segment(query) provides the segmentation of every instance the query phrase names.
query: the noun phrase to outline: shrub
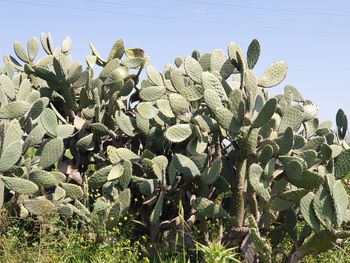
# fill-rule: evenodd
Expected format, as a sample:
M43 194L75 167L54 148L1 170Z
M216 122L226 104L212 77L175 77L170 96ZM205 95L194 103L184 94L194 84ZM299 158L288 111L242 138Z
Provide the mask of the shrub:
M93 228L99 240L103 240L107 231L113 230L127 212L135 214L138 222L150 236L151 242L174 242L174 237L181 233L190 248L196 246L192 235L186 235L192 228L206 229L207 220L220 218L230 230L222 239L226 242L240 244L243 256L249 261L258 256L262 262L271 262L272 253L277 251L279 243L288 237L292 243L290 251L281 256L283 261L296 262L308 254L319 253L331 247L336 240L348 237L350 233L341 227L349 221L349 198L344 183L350 171L350 152L347 142L347 118L342 110L337 111L337 132L332 131L330 122L319 123L317 106L303 97L293 86L286 86L283 94L269 98L268 90L282 82L287 75L287 64L282 61L275 62L258 78L253 71L260 55L260 43L256 40L251 41L246 55L236 43L229 43L227 55L220 49L202 55L196 50L191 56L175 59L175 66L167 65L162 74L149 64L150 59L141 48L126 48L122 39L115 42L107 59L103 58L94 45L90 43L92 54L86 58L86 69L71 57L71 40L68 36L59 47L55 48L50 34L42 33L40 41L46 55L38 60L39 42L34 36L28 41L27 50L17 41L14 45L14 50L20 62L12 56L5 56L0 78L0 145L1 201L11 213L24 217L42 217L49 212L56 213L65 221L76 220ZM148 79L140 81L140 74L145 67ZM187 227L181 230L181 217ZM102 69L97 75L94 68L98 66ZM179 203L184 211L180 217Z

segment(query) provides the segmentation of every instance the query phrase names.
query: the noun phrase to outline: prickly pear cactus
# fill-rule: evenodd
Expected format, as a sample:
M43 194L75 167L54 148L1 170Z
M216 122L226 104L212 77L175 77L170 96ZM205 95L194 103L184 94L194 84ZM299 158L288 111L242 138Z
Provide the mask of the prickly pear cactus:
M132 95L136 92L135 87L139 80L139 75L150 59L141 49L125 47L122 40L116 41L107 59L102 58L95 46L91 43L92 54L86 58L86 67L73 59L71 54L72 42L69 37L63 40L62 45L55 47L50 33L42 33L40 41L34 37L28 41L26 50L20 42L14 42L14 52L16 57L9 55L4 57L5 64L1 69L0 84L0 187L5 189L1 204L17 198L24 215L36 215L53 210L65 218L75 217L90 222L95 216L94 204L97 198L91 198L90 192L103 186L103 194L108 204L105 221L113 215L116 219L129 209L131 194L129 187L132 175L132 156L123 150L119 155L122 159L109 165L107 149L112 144L116 145L129 136L134 136L135 118L131 111ZM40 43L46 54L43 58L37 59L40 47ZM100 74L94 78L94 65L102 67ZM102 164L102 170L95 167ZM106 176L106 181L100 178Z
M219 219L225 220L233 232L241 233L235 242L250 240L261 262L272 262L272 252L283 239L289 238L293 244L293 252L283 257L290 261L299 260L306 255L330 247L335 238L346 238L349 233L341 229L350 219L349 202L346 181L350 173L350 152L346 113L339 109L336 118L337 132L333 131L331 122L320 122L317 118L318 107L301 95L295 87L287 85L283 94L270 97L267 90L278 85L286 78L288 67L284 61L273 62L260 77L252 71L260 56L261 49L259 41L254 39L245 53L237 43L230 43L226 53L219 49L202 55L197 51L190 56L176 58L174 65L167 65L162 73L150 65L150 59L141 48L127 48L122 40L116 41L108 56L104 58L95 46L90 42L91 54L86 57L86 65L82 65L71 56L72 42L68 36L59 47L54 46L51 34L41 33L40 42L34 37L28 41L26 50L20 42L13 44L15 56L5 55L0 77L0 188L5 189L0 204L16 200L23 216L40 216L46 212L54 212L66 219L76 218L90 224L101 238L117 225L120 217L128 212L138 212L137 221L147 228L153 243L162 236L161 232L172 228L179 220L179 202L184 206L184 220L189 220L188 226L205 224L205 220ZM42 58L36 59L41 45L46 55ZM330 245L320 247L316 240L322 240ZM140 80L142 69L146 70L146 79ZM297 225L305 226L301 234L297 230Z
M300 220L306 223L313 233L338 228L348 221L349 203L346 187L341 180L349 174L346 140L347 122L346 115L340 110L337 115L337 133L331 130L329 123L320 123L316 116L319 108L310 101L303 98L295 87L286 86L283 94L270 98L267 89L279 85L286 76L288 67L284 61L275 62L258 78L252 70L256 63L260 54L260 43L254 39L249 47L246 55L236 43L230 43L227 57L222 50L216 50L210 54L201 55L197 52L195 57L176 58L175 66L167 66L163 73L154 73L154 67L141 87L140 93L164 86L166 91L147 99L140 96L141 101L146 101L158 109L158 115L147 119L152 126L153 132L149 133L145 143L153 153L172 156L165 182L171 184L167 188L170 193L176 186L187 190L193 197L190 205L197 212L196 217L219 218L223 216L230 219L233 229L249 226L246 215L252 215L257 225L252 230L257 253L262 261L271 262L272 247L261 247L259 241L275 236L269 234L269 227L277 227L281 217L285 218L283 230L302 251L303 237L299 237L296 231L296 225ZM260 228L264 229L265 237L258 232ZM219 196L225 196L225 199L214 199ZM270 244L277 244L272 239ZM166 108L162 105L171 105Z

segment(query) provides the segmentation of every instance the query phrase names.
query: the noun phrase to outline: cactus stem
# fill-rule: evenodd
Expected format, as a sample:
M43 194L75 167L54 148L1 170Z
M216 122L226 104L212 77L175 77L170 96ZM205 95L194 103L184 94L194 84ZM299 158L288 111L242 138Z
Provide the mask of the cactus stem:
M238 169L238 173L235 179L235 187L233 195L234 195L234 200L237 204L234 204L235 208L235 216L237 220L238 226L238 227L242 227L244 224L245 203L244 192L245 181L247 164L247 160L245 159L239 164Z

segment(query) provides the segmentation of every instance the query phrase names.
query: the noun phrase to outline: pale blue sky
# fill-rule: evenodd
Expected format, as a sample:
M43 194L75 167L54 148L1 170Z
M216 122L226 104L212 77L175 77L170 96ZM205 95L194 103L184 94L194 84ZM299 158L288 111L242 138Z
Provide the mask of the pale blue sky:
M51 32L57 45L61 43L65 36L69 35L73 41L73 56L83 62L86 55L90 53L88 44L91 40L105 57L116 39L123 38L128 47L142 47L151 57L151 64L161 71L166 63L173 63L174 57L189 55L193 49L198 49L203 53L219 48L226 50L229 42L238 42L245 50L253 38L259 38L262 48L262 54L255 71L260 75L268 65L277 60L285 60L289 66L289 74L281 86L272 90L273 93L280 92L285 84L291 84L298 88L306 98L310 99L320 106L320 120L329 119L333 121L338 108L342 107L350 116L350 1L337 1L296 0L292 1L270 0L263 1L233 0L180 0L154 1L72 0L68 1L20 0L0 0L1 21L0 40L0 54L13 53L12 43L16 40L26 44L27 39L33 35L39 37L41 32Z

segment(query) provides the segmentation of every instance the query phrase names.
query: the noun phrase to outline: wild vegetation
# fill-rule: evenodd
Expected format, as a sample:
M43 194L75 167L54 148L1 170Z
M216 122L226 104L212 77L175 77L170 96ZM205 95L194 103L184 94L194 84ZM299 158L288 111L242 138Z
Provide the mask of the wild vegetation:
M318 107L305 98L292 86L286 86L283 94L270 97L268 91L282 82L287 74L287 64L281 60L271 64L259 78L252 71L260 56L260 43L254 38L245 53L236 43L229 43L227 54L219 49L202 55L196 50L191 56L175 58L175 65L167 65L162 73L151 66L149 57L141 48L126 48L122 40L116 41L106 60L90 42L92 54L87 57L85 67L71 57L72 42L68 36L59 47L55 47L50 34L41 33L40 43L46 55L37 60L40 48L39 41L34 37L27 42L27 49L19 42L14 43L16 57L5 55L0 77L0 203L3 212L2 225L11 224L10 230L2 229L2 252L11 257L13 249L26 246L15 238L13 248L8 231L18 231L40 241L46 237L53 250L60 250L61 240L67 240L68 256L82 256L75 261L108 262L106 258L97 259L106 244L110 244L109 251L112 259L133 253L136 260L164 260L222 262L298 262L308 255L316 255L333 247L346 245L346 239L350 234L347 228L350 216L347 180L350 170L350 153L347 135L347 117L341 109L336 116L337 131L333 131L331 121L321 122L317 119ZM87 255L72 252L89 241ZM145 69L148 79L140 80L141 73ZM74 249L69 244L69 235L73 236ZM129 241L129 248L118 250L123 246ZM76 233L84 238L79 244Z

